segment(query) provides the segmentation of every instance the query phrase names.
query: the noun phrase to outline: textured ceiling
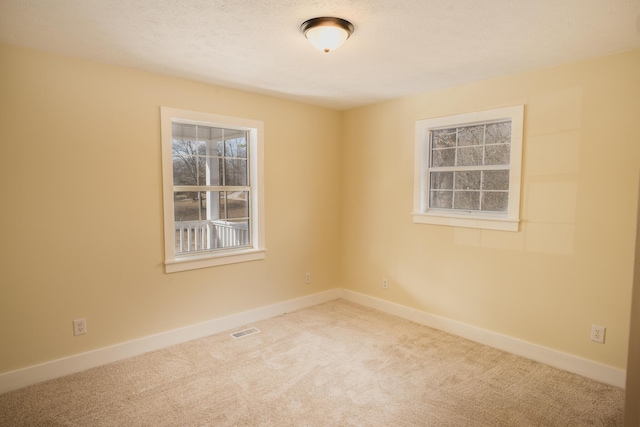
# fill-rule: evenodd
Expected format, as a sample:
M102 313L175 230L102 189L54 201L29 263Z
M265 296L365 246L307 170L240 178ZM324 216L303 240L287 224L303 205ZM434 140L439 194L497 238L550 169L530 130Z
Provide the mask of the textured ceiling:
M640 47L640 0L254 0L0 0L0 41L105 62L128 66L340 109L344 109L406 95L429 91L512 73L551 66ZM356 31L343 47L329 54L319 52L310 46L299 30L301 22L316 16L337 16L352 21Z

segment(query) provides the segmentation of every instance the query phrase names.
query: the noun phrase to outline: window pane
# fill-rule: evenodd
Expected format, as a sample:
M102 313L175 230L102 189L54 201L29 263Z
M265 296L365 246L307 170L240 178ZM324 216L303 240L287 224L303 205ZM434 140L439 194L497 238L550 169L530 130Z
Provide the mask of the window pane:
M510 161L510 145L504 144L506 145L491 145L485 146L485 165L509 165Z
M172 153L173 173L174 185L196 185L198 173L197 172L197 158L196 154L198 145L194 139L182 139L174 137L172 140ZM174 128L179 125L173 124ZM195 138L195 127L193 131Z
M456 129L445 129L441 130L436 130L432 131L432 148L446 148L455 147L456 143Z
M484 129L484 124L479 126L464 127L458 129L458 146L479 145L483 143Z
M430 174L430 189L453 189L453 172L435 172Z
M198 161L198 170L199 174L198 185L209 186L222 185L221 175L222 175L222 158L204 157L200 157Z
M198 175L197 157L188 155L177 155L174 150L173 159L173 181L174 185L197 185Z
M432 150L432 166L437 167L454 166L455 162L455 156L456 148L450 148L452 149Z
M247 140L246 131L242 131L232 130L225 129L225 156L228 157L247 158Z
M211 216L207 219L213 220L226 219L226 214L225 205L226 203L225 192L212 191L207 193L211 194L210 195L209 211Z
M222 139L222 129L214 127L205 126L197 125L192 125L197 127L198 140L203 141L209 141L214 142Z
M475 210L479 210L480 204L480 191L456 191L455 194L454 209Z
M205 185L206 181L207 173L207 163L205 158L203 157L198 157L197 160L197 165L198 163L197 169L198 175L197 184L200 185Z
M248 218L249 214L248 191L239 191L237 192L226 192L227 212L227 218L230 219L244 218Z
M247 159L225 159L225 180L224 184L228 186L247 186Z
M508 207L508 192L483 192L482 197L482 210L487 211L491 211L506 212Z
M196 221L206 217L206 196L205 192L174 192L174 219L176 222L183 221Z
M452 209L453 191L436 191L432 190L430 193L430 205L429 203L430 208L437 208Z
M469 147L462 147L458 148L457 159L457 166L469 166L482 165L482 154L483 146L471 146Z
M483 190L509 190L509 170L499 170L497 171L483 171Z
M222 156L223 152L223 148L222 141L218 140L219 141L205 140L207 141L199 140L198 143L198 156Z
M175 139L183 139L195 141L196 139L196 125L179 123L172 123L172 137Z
M459 172L455 172L455 189L469 190L480 190L481 175L481 171L461 171Z
M240 220L231 220L222 225L218 225L216 228L218 240L218 245L223 248L247 246L250 245L249 220L247 219Z
M205 141L197 141L197 155L200 156L205 156L207 152L207 145L209 145L211 144Z
M486 144L509 144L511 136L511 125L510 121L505 123L500 123L490 124L486 126Z
M248 230L249 228L249 220L247 219L232 219L228 221L227 220L227 224L235 228Z

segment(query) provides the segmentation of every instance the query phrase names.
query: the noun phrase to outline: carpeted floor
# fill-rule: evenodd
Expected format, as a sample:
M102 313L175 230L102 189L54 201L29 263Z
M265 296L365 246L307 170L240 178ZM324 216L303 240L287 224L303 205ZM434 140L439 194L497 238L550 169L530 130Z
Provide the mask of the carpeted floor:
M622 426L624 390L600 383L342 300L337 300L254 324L261 332L237 340L223 333L0 395L0 426L457 426Z

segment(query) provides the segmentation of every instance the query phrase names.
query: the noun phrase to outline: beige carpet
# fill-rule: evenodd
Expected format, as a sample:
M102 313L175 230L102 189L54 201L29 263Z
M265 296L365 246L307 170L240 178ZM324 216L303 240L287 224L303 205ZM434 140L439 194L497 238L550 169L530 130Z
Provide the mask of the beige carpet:
M337 300L254 324L262 332L236 340L223 333L0 395L0 426L589 426L621 426L624 396L622 390L459 338L342 300Z

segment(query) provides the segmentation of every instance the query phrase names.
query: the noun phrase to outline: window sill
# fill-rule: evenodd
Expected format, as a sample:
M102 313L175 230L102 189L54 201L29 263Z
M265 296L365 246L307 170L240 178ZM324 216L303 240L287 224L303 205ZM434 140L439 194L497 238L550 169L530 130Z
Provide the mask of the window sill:
M449 226L495 230L517 232L519 229L519 220L515 219L495 217L464 215L458 215L435 213L430 212L426 213L413 213L413 222L417 223Z
M170 273L217 266L265 259L266 253L266 249L247 249L233 252L215 253L216 254L208 253L196 255L185 256L175 259L169 260L165 260L165 272Z

